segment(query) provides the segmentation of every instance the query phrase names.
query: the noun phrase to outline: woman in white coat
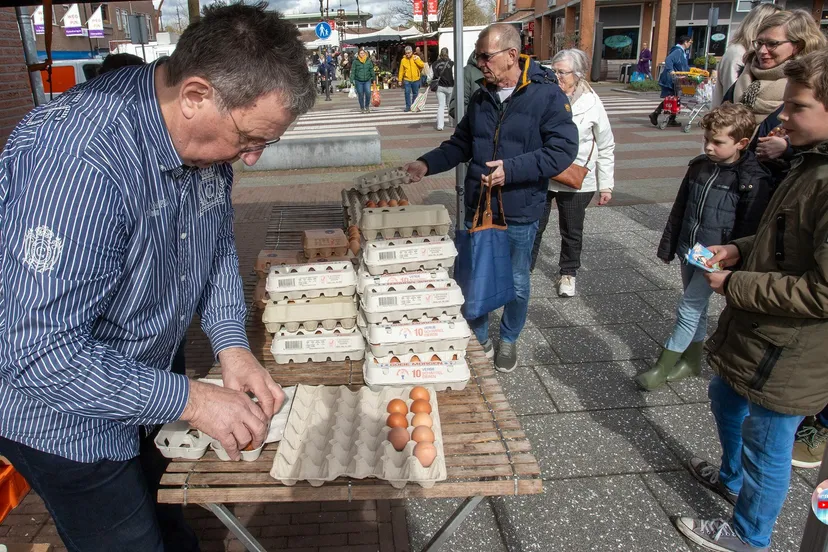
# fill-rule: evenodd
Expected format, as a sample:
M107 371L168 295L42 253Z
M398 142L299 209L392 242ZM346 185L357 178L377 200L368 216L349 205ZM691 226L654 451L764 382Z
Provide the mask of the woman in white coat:
M584 78L588 67L586 53L577 49L567 49L557 53L552 60L553 68L561 88L570 100L573 121L579 130L579 151L574 163L589 168L580 190L575 190L550 179L545 211L540 221L532 252L532 270L535 265L540 248L542 236L547 225L554 199L558 207L561 238L561 250L559 263L560 277L557 286L558 296L571 297L575 295L575 280L580 264L586 208L598 191L599 195L598 206L606 205L611 199L614 186L614 138L606 111L600 99Z

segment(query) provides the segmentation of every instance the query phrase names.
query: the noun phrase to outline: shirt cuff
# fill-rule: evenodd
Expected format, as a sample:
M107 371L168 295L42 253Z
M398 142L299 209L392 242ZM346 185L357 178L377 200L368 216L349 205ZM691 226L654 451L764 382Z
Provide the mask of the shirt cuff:
M149 389L149 397L142 412L136 422L140 425L151 425L167 423L178 420L183 413L189 398L189 380L186 376L162 370L151 369L142 371L139 375L139 383L142 388Z
M225 320L211 327L207 333L213 349L216 359L221 351L233 347L238 347L250 350L249 343L244 323L234 320Z

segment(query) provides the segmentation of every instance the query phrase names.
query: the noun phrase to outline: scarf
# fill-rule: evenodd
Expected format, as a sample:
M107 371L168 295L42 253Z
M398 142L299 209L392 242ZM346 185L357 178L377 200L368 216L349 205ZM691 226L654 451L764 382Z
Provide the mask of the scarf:
M361 63L365 63L368 57L368 55L367 53L363 51L364 52L359 52L358 57L358 58Z
M580 79L577 84L572 94L568 96L570 106L574 105L577 101L583 94L588 93L593 90L591 88L585 79Z
M746 67L735 83L734 100L748 107L754 114L756 125L760 124L782 104L784 91L787 81L784 72L787 61L771 69L761 69L758 65L758 60L754 57L750 66Z

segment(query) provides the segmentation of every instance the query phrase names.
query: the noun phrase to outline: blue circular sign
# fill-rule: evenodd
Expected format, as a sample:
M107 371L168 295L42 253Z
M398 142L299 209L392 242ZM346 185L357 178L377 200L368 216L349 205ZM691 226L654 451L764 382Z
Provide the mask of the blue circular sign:
M329 38L332 33L332 29L330 25L326 22L321 22L316 25L315 29L315 33L318 38L323 40Z

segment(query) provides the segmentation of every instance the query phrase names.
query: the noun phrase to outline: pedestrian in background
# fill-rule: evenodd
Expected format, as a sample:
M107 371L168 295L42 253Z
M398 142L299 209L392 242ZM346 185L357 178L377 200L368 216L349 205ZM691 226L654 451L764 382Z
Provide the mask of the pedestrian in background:
M361 113L367 113L370 111L371 99L371 84L376 76L376 69L374 64L363 47L360 47L358 54L352 65L350 77L355 86Z
M463 70L464 82L464 92L463 96L464 106L464 113L467 111L470 98L473 92L480 88L480 83L483 82L483 75L476 62L476 53L472 51ZM457 123L456 110L456 105L457 97L453 95L449 103L449 116Z
M652 55L651 51L648 47L648 45L645 41L642 45L642 49L640 53L636 70L650 80L652 78L651 71L651 65Z
M689 70L689 64L687 58L687 51L692 45L692 37L685 35L679 37L678 42L671 50L666 58L664 67L659 78L659 84L661 88L661 98L665 98L669 96L676 96L678 91L674 88L673 75L676 72L685 72ZM664 108L663 100L656 109L649 117L650 121L654 126L658 126L658 118L661 114ZM668 126L680 127L681 125L676 119L676 115L672 114L669 117Z
M438 105L436 125L436 130L441 131L444 129L445 111L453 95L454 79L454 63L449 57L448 48L443 48L438 59L432 66L433 74L432 80L429 86L431 91L436 92L438 100Z
M562 90L566 95L571 106L573 123L578 127L579 145L575 163L589 169L579 191L550 179L546 196L546 202L532 250L531 271L535 268L541 245L542 237L548 223L553 201L557 204L561 242L559 265L560 274L557 285L557 294L562 297L572 297L576 294L575 282L580 263L586 209L595 194L599 193L598 206L606 205L611 199L614 186L614 137L606 111L600 99L588 83L585 76L588 68L587 55L577 48L559 51L553 58L553 69Z
M410 46L406 46L404 56L401 60L398 75L398 81L404 86L405 102L406 106L404 112L410 112L413 99L419 94L421 73L424 67L424 62L415 54Z

